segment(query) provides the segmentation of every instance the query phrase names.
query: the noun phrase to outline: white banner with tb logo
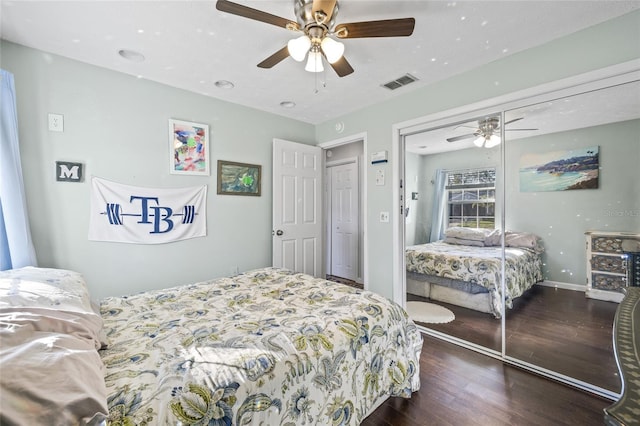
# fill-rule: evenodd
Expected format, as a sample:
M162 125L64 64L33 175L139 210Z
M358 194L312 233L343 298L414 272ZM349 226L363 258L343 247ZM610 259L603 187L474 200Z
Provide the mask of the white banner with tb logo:
M115 183L99 178L91 177L91 208L88 240L148 244L160 244L198 237L206 236L206 202L207 186L176 188L146 188Z

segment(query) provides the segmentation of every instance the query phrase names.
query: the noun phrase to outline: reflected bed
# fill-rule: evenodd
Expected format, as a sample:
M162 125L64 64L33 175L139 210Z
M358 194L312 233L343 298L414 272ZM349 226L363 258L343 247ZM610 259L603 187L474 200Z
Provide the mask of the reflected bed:
M410 246L406 250L407 292L416 295L493 314L497 319L503 315L501 288L502 264L502 250L500 246L473 246L447 243L442 240L432 243ZM543 280L541 255L538 249L523 247L505 247L505 268L506 288L504 299L507 307L511 309L513 300L535 284Z

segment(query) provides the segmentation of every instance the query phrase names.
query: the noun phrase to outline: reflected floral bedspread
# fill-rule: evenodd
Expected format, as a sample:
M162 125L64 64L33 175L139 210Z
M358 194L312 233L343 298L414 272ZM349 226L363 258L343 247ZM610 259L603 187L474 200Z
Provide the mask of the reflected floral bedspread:
M440 241L410 247L406 248L406 270L410 272L459 280L483 286L490 291L492 312L499 319L502 311L501 294L501 246L480 247L451 244ZM506 290L505 299L507 307L512 308L512 300L521 295L536 283L543 280L541 256L532 249L527 248L505 247L505 276Z
M237 276L119 298L108 298L102 301L101 310L110 345L100 353L108 371L105 378L108 394L109 424L256 425L356 425L389 395L409 398L419 387L419 358L422 346L422 336L402 308L377 294L281 269L266 268Z

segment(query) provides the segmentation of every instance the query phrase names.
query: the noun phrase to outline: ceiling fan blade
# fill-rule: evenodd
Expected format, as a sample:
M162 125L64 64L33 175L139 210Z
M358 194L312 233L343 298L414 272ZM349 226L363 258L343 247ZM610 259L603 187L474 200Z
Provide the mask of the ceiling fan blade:
M271 68L289 56L288 46L284 46L284 47L258 64L257 66L261 68Z
M316 12L322 12L327 16L322 23L326 23L330 22L336 4L336 0L314 0L312 7L312 15L315 19Z
M330 62L330 66L332 67L339 77L343 77L348 75L354 72L354 70L348 62L343 56L339 60L332 64Z
M455 142L460 140L472 138L478 136L475 134L468 134L466 135L458 136L445 139L449 142Z
M506 125L523 119L525 117L519 117L521 118L516 118L505 122L504 125Z
M218 0L216 3L216 8L221 11L254 20L274 25L287 29L292 29L299 30L300 28L298 23L293 21L255 9L225 0Z
M340 24L335 27L335 35L339 38L354 38L377 37L392 37L409 36L413 33L415 22L415 18L403 18L399 19L395 19L359 22Z

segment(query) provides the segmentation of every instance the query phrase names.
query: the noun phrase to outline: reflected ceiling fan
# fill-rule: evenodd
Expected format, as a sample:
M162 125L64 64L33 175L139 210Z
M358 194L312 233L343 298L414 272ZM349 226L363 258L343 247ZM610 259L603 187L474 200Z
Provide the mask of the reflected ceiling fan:
M500 135L500 119L497 117L490 117L478 121L478 128L472 133L445 139L449 142L455 142L461 140L472 138L475 138L474 143L477 147L493 148L501 143ZM505 131L534 131L539 129L505 129ZM523 119L525 117L521 117L510 120L504 123L505 126L512 123Z
M339 7L338 0L294 0L294 9L297 22L226 0L217 0L216 8L221 11L281 27L294 32L300 32L304 34L289 41L287 45L258 64L259 68L270 68L290 56L295 60L301 62L307 57L307 63L304 69L310 72L323 72L322 58L324 57L340 78L350 74L354 71L343 55L345 45L329 36L340 39L380 37L396 37L411 36L416 22L414 18L394 19L335 24L335 20Z

